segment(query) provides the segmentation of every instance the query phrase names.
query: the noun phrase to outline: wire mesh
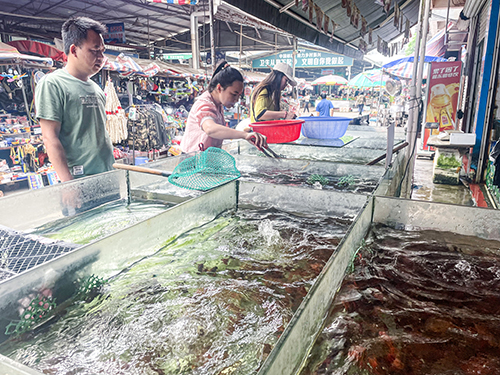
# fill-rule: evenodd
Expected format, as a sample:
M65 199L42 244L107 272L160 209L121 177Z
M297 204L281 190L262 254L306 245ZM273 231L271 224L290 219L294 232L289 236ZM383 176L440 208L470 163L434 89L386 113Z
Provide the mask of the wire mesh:
M215 147L211 147L203 152L182 161L174 170L172 174L168 179L171 184L188 189L206 191L218 186L226 182L239 178L241 175L237 169L235 160L230 154L223 150Z
M35 238L19 233L4 227L0 227L0 281L4 280L24 271L46 262L56 257L73 250L79 246L73 244L57 241L59 242L46 243L47 239Z

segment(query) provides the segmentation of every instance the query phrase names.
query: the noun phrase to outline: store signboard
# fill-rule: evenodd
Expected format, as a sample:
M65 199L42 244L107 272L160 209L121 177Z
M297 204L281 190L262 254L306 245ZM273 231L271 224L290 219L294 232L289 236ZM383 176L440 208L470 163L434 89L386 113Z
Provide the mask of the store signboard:
M112 24L106 24L107 32L108 33L103 34L103 38L105 43L126 43L124 23L114 23Z
M192 57L192 53L178 53L174 54L163 54L163 58L167 60L184 60L191 59Z
M311 50L300 50L296 56L296 67L317 67L321 68L332 67L353 66L353 59L345 56L330 53ZM281 53L253 60L252 63L252 68L257 69L264 69L269 67L273 67L276 63L281 62L286 63L292 66L293 62L293 58L292 51L287 51Z
M440 132L446 130L452 130L456 128L456 117L460 84L462 61L447 62L431 62L430 67L429 80L427 96L426 119L426 123L438 123Z

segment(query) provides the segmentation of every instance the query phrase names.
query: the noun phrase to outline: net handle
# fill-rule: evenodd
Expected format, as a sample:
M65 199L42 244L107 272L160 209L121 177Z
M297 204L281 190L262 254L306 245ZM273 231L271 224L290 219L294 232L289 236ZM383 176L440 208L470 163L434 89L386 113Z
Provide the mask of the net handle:
M121 169L126 170L143 173L147 173L151 174L158 175L165 177L170 177L171 173L160 170L142 167L136 166L117 163L114 163L113 166L116 169Z

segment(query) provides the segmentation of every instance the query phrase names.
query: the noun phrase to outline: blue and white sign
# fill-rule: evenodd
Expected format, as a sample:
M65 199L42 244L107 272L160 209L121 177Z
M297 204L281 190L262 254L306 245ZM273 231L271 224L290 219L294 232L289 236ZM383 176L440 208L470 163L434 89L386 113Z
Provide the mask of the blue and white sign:
M125 32L124 23L114 23L112 24L106 24L107 29L107 33L103 35L104 42L109 44L114 43L126 43Z
M352 58L341 55L311 50L305 50L300 52L296 56L296 67L333 67L352 66L354 62ZM253 60L252 63L252 68L258 69L272 67L279 62L287 63L288 65L292 66L293 62L293 58L292 51L287 51L281 53Z

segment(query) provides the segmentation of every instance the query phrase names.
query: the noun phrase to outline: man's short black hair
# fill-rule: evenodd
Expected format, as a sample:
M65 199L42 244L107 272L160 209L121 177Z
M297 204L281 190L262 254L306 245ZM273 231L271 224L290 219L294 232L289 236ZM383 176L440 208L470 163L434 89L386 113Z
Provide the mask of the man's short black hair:
M326 94L325 93L321 93L321 95L320 95L322 99L326 99Z
M86 17L78 17L69 19L62 25L62 36L64 48L64 52L69 55L71 45L73 44L80 47L87 38L87 34L88 30L92 30L99 34L103 34L107 32L106 28L103 24L99 22Z

